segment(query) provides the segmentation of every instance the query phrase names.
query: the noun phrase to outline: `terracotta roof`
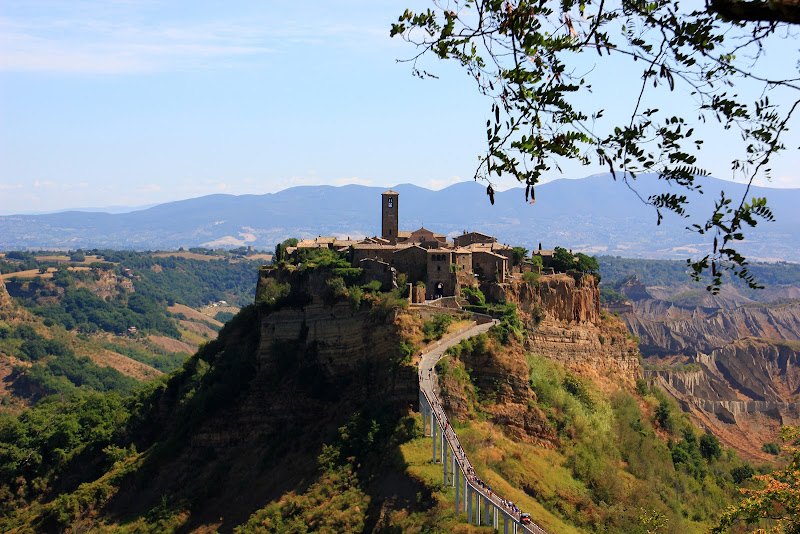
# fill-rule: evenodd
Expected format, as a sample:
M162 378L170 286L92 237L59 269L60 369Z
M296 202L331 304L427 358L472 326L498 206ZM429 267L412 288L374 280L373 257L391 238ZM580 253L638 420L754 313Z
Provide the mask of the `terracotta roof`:
M394 247L390 245L384 245L376 243L360 243L353 245L354 250L372 250L389 249L393 249Z
M400 194L396 192L390 189L381 194L383 195L392 194L396 195Z
M336 241L336 237L320 236L314 240L317 241L315 242L322 244L333 243Z
M398 231L397 233L397 237L400 238L402 237L406 238L411 236L412 232L410 231Z

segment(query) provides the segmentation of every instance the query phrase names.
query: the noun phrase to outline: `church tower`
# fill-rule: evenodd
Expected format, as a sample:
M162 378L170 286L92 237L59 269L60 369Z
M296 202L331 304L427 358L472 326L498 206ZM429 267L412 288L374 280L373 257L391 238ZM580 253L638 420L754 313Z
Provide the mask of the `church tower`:
M382 238L386 239L395 244L397 240L398 230L398 200L399 194L391 190L382 193Z

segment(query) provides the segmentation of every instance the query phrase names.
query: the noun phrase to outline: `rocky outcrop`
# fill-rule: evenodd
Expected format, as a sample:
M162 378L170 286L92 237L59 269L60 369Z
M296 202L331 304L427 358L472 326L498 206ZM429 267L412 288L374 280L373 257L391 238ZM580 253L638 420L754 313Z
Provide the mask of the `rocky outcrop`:
M641 373L637 343L628 335L624 324L617 318L600 313L599 290L595 277L563 275L540 276L537 286L520 281L505 285L504 299L515 303L528 331L525 348L531 352L559 361L577 373L597 377L613 374L632 383Z
M521 312L531 315L544 314L548 319L569 323L596 323L600 318L599 288L594 276L577 274L572 276L564 274L540 276L536 285L517 280L508 284L496 284L486 297L495 300L504 300L516 303Z
M623 294L630 299L634 301L648 299L652 298L648 292L646 287L638 278L635 274L632 277L620 286L619 292Z
M8 293L5 284L0 277L0 307L6 306L11 302L11 298Z

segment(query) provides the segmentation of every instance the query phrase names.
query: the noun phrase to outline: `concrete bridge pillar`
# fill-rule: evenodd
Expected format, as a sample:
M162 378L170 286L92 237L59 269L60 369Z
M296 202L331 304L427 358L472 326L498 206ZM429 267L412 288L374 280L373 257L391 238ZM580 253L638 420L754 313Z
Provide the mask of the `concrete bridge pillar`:
M465 500L467 508L467 515L468 523L472 523L473 519L473 501L472 496L473 490L468 484L465 488Z
M466 514L467 509L467 505L469 493L469 487L467 478L466 474L465 474L462 480L463 480L464 496L463 508Z
M487 497L484 496L483 500L484 502L484 524L488 527L491 523L490 510L491 506L489 501Z
M507 514L503 513L503 534L509 534L509 523Z
M431 429L432 435L432 462L437 463L437 425L432 421Z
M459 488L459 484L460 478L457 471L454 470L453 475L453 484L455 488L455 512L458 517L460 510Z
M457 483L457 478L459 467L457 459L457 455L456 451L451 451L451 474L452 472L451 481L451 485L455 486Z
M448 445L446 439L444 425L441 429L441 459L442 463L445 464L445 473L447 469L446 466L447 458L446 454L447 454ZM445 483L446 485L446 480Z
M480 526L481 522L481 494L476 492L476 517L475 524Z
M444 432L442 432L442 442L441 446L443 451L441 451L443 459L442 463L443 467L443 487L448 485L448 463L449 450L444 439Z

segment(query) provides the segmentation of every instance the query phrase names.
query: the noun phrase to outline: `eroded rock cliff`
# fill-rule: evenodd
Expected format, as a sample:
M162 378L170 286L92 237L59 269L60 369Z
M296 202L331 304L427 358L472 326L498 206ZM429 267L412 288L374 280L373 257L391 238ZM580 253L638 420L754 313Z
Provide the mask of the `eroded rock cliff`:
M621 379L631 383L641 375L638 346L635 341L629 336L624 324L615 317L601 314L598 284L593 276L554 275L539 277L538 286L520 281L516 281L506 286L505 297L507 301L515 302L529 332L525 345L526 350L559 361L577 373L598 378L614 374L614 380Z
M515 439L551 447L558 438L553 427L535 403L536 395L530 387L530 371L526 358L527 352L558 361L575 374L589 379L605 389L633 386L635 379L641 377L638 348L635 341L628 336L625 326L619 319L600 312L598 287L594 276L555 275L540 277L537 285L517 280L507 284L495 284L486 289L491 298L515 303L527 331L525 339L502 347L490 340L489 350L463 352L452 364L468 370L472 382L484 396L490 396L492 401L481 406L496 424L503 425ZM445 379L446 405L458 417L466 416L471 402L467 388L456 372Z
M660 370L647 371L647 375L672 395L693 418L698 425L713 433L729 446L733 446L745 457L764 460L772 458L761 450L762 443L776 440L780 425L800 425L800 373L798 369L798 352L800 345L800 302L764 304L750 302L733 307L683 306L660 300L650 299L635 302L633 312L622 316L631 332L641 338L641 350L648 363ZM688 372L671 370L662 366L666 363L692 363L698 370Z

